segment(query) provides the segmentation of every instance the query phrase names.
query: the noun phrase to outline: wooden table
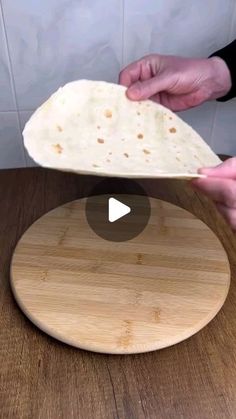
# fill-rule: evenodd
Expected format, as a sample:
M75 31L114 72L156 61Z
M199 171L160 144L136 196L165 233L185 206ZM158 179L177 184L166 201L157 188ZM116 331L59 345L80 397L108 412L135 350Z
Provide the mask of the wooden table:
M25 318L14 301L9 287L9 266L12 253L18 239L31 223L47 211L63 203L89 194L93 185L100 179L93 177L85 177L35 168L31 169L8 170L0 172L0 191L1 195L0 208L0 417L14 419L61 418L108 419L115 418L134 419L138 418L169 419L199 419L236 418L236 240L228 227L207 200L193 193L189 185L181 181L141 181L150 196L161 198L181 206L193 212L209 224L221 239L228 253L232 271L232 280L230 292L223 309L211 323L195 336L175 346L156 352L132 356L108 356L77 350L50 338L35 327Z

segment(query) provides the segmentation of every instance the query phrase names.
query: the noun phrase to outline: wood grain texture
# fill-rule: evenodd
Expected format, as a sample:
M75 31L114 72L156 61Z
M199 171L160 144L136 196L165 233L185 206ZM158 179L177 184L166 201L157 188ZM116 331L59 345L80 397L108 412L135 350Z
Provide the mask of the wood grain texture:
M141 234L131 240L120 243L108 241L100 238L90 228L86 219L86 199L77 200L57 208L43 216L32 225L23 236L16 248L11 267L11 281L14 294L21 308L30 320L50 335L64 342L80 348L106 353L125 354L145 352L170 346L194 334L209 322L216 314L224 303L230 285L230 270L227 255L218 239L206 225L188 212L169 203L151 198L151 216L148 224ZM94 218L100 214L102 197L93 198ZM137 221L134 215L124 227L129 230L129 223Z
M77 176L36 168L28 169L0 171L0 190L1 194L0 211L0 386L0 417L6 419L48 419L52 418L75 419L109 419L113 418L126 419L174 419L178 418L205 419L235 419L236 405L236 302L236 239L230 229L216 212L214 206L201 196L194 193L189 185L181 181L145 181L140 182L150 195L173 203L194 213L211 227L221 240L228 254L231 268L231 284L229 294L223 307L217 316L204 328L190 339L165 349L140 355L121 356L94 354L65 345L40 332L20 311L11 294L9 282L9 269L11 257L16 244L23 233L33 222L48 211L67 202L86 196L97 182L97 178Z

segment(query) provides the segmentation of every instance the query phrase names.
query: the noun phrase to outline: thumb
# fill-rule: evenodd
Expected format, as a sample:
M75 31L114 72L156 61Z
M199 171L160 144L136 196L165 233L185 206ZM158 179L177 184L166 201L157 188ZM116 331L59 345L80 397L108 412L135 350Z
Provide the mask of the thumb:
M204 168L199 170L200 174L203 174L210 177L227 178L232 179L236 179L236 157L234 157L227 160L219 165L215 167L209 168Z
M132 100L143 100L148 99L153 96L163 91L168 90L171 84L169 77L165 76L156 76L148 80L142 81L138 81L133 84L128 88L127 93L128 98Z

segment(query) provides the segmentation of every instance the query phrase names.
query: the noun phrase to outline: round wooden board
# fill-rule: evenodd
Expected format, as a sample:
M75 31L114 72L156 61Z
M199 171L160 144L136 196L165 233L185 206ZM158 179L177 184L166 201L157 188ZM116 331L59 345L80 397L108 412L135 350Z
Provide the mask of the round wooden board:
M21 238L14 252L11 268L11 284L16 300L27 317L36 325L51 336L76 347L104 353L125 354L146 352L170 346L191 336L207 324L218 313L226 298L230 283L230 270L227 256L219 240L207 226L191 214L180 208L150 197L151 217L148 225L140 235L134 239L120 243L103 240L94 233L88 225L85 214L85 198L59 207L43 216L32 225Z

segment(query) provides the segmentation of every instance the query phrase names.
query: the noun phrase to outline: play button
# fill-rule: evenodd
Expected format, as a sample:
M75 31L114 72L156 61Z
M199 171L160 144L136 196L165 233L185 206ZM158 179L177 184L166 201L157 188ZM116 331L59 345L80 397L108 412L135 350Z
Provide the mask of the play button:
M131 208L114 198L109 198L109 202L108 217L110 223L114 222L118 220L131 212Z
M86 216L88 224L95 233L103 239L118 242L130 240L140 234L145 228L149 220L150 214L150 206L148 197L143 189L138 183L131 180L106 178L104 181L99 182L91 192L91 196L87 197L86 208Z

